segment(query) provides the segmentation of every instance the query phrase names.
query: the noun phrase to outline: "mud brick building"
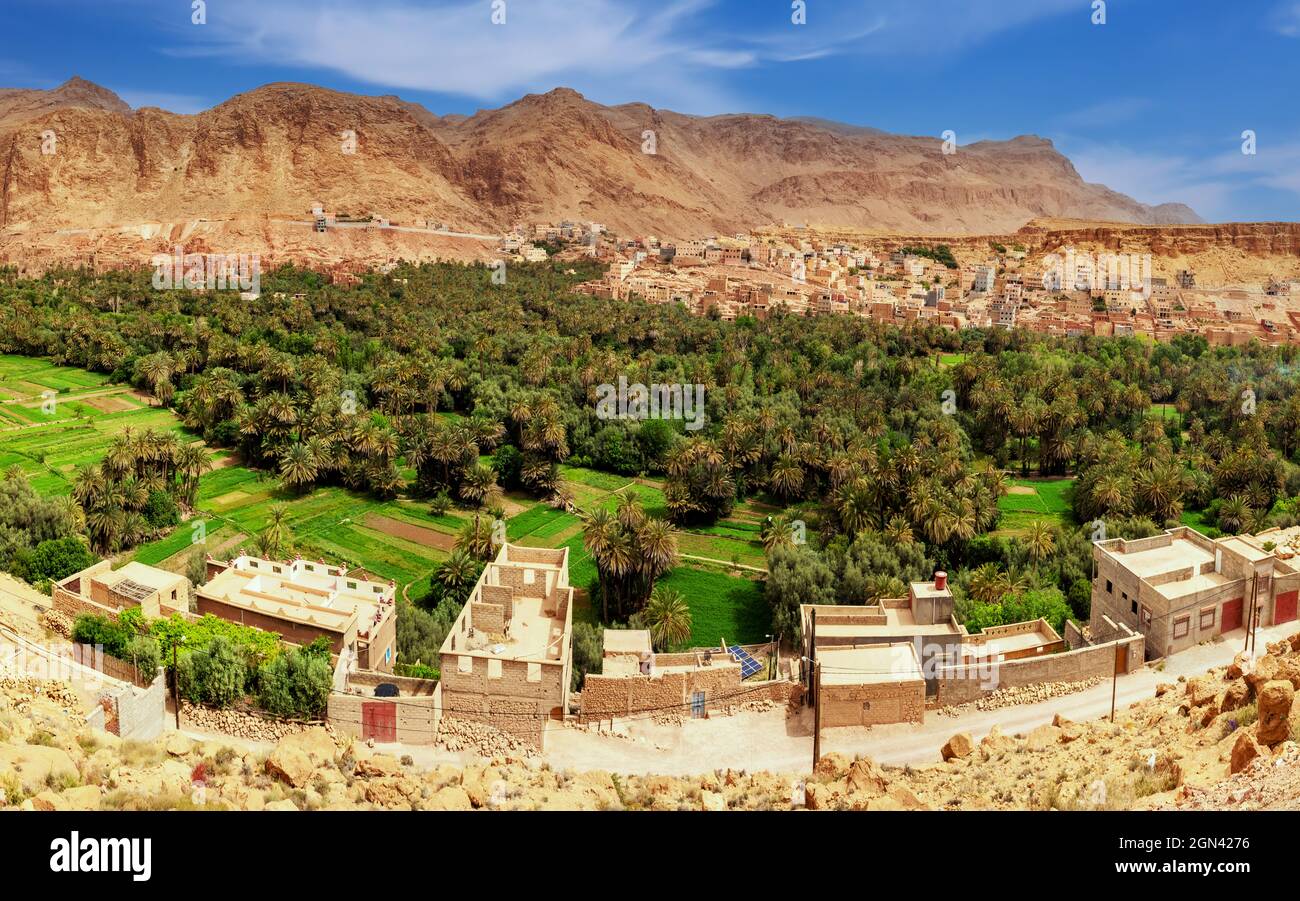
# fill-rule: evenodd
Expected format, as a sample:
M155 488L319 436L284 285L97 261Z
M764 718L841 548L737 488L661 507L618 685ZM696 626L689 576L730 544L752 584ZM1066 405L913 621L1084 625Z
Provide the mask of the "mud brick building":
M759 667L776 653L773 644L741 647L753 670L747 678L741 661L724 647L694 649L678 653L653 653L650 634L642 630L605 630L604 634L604 653L601 672L586 674L582 691L580 721L586 723L663 714L705 718L713 711L736 707L748 702L768 700L786 705L797 684Z
M440 650L442 710L446 718L484 722L543 749L548 726L561 722L567 711L570 686L573 590L568 583L568 549L532 548L505 544L484 570Z
M54 609L73 617L86 613L114 617L123 610L139 606L148 619L164 617L175 611L187 611L189 603L189 581L183 576L137 562L131 562L114 571L109 560L104 560L67 577L53 586L51 593Z

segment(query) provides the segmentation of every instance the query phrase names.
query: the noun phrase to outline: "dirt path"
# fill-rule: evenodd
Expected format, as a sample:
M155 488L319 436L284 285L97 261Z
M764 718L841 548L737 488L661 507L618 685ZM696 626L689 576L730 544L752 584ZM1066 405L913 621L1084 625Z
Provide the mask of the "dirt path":
M810 711L788 721L782 709L701 720L686 720L681 727L659 725L648 719L631 721L626 725L631 741L557 726L547 737L546 760L556 768L602 769L631 774L689 775L721 768L801 772L811 766L812 728ZM1109 715L1112 685L1108 680L1090 689L1032 704L987 711L967 710L955 717L928 713L923 724L898 724L868 728L839 728L823 730L822 751L868 755L881 764L922 766L939 764L939 749L953 733L967 732L978 742L996 725L1005 734L1024 732L1051 722L1056 713L1080 722ZM1240 629L1221 642L1195 647L1170 658L1162 671L1146 668L1118 679L1116 709L1152 697L1157 682L1175 682L1179 675L1193 675L1230 662L1241 649L1245 632ZM1259 630L1257 647L1296 633L1296 622Z

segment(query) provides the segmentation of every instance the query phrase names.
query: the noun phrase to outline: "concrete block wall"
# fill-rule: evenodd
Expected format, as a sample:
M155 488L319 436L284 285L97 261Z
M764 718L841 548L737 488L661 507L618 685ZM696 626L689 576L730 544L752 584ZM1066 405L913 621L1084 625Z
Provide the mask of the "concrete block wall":
M101 704L96 706L87 717L88 724L95 728L113 732L125 740L152 740L163 733L166 713L165 704L167 689L165 677L162 670L147 688L129 685L121 685L101 693Z
M1028 658L993 664L941 667L936 671L937 701L941 706L967 703L1006 687L1016 687L1046 682L1069 682L1112 676L1117 644L1128 645L1127 672L1133 672L1144 664L1145 641L1141 634L1135 634L1118 640L1042 657Z

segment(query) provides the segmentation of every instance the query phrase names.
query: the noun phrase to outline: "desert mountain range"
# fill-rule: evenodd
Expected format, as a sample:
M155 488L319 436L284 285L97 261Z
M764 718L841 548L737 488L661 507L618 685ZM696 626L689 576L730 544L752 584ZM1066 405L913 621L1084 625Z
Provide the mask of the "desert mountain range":
M440 116L395 96L360 96L303 84L271 83L191 116L150 108L133 110L111 91L76 77L52 90L0 89L0 236L63 229L103 229L240 217L303 218L314 202L334 212L378 213L398 222L425 218L461 231L497 233L521 221L596 220L618 233L682 237L738 230L781 221L935 234L1008 233L1039 217L1158 225L1202 221L1184 204L1145 205L1103 186L1087 183L1049 140L1031 136L973 143L945 156L938 138L902 136L815 119L783 119L755 114L696 117L636 104L603 107L564 87L470 116ZM356 153L344 153L344 132L356 133ZM654 132L655 154L643 152L646 131ZM42 141L52 131L54 153Z

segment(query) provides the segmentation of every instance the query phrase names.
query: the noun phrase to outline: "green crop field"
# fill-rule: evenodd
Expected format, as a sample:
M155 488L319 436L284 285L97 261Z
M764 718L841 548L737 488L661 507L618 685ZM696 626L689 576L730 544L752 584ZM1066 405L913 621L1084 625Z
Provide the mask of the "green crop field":
M729 643L756 643L764 641L771 628L771 612L763 593L762 582L721 572L680 565L660 580L659 584L680 591L692 612L692 632L689 644L693 647L717 646L724 639Z
M1008 481L1008 488L1030 489L1030 493L1017 492L1004 494L997 503L1001 513L998 532L1003 533L1019 532L1029 527L1034 521L1045 520L1056 525L1062 525L1068 518L1071 510L1070 495L1074 479L1066 478L1052 479L1012 479Z
M202 475L196 500L199 515L164 537L134 549L132 559L182 572L200 520L208 549L230 553L250 543L267 525L272 507L284 505L286 526L296 549L309 556L323 556L398 582L413 598L426 592L433 569L448 555L446 550L384 532L366 523L373 515L455 536L473 514L455 509L434 517L425 501L406 498L382 501L335 487L322 487L302 495L285 488L277 477L239 465L223 465ZM110 386L103 376L20 357L0 356L0 467L20 464L38 491L47 494L68 494L77 467L100 463L113 436L124 428L174 430L190 441L195 440L170 410L146 406L124 386ZM695 617L692 645L711 646L721 641L761 642L771 621L760 583L685 561L662 581L684 593ZM537 547L569 547L571 584L584 591L596 577L595 567L583 544L581 517L526 497L511 497L526 508L507 519L508 540ZM738 505L732 517L711 527L679 531L680 553L758 567L765 565L759 530L771 507L755 502ZM660 483L563 465L561 475L580 511L615 508L620 494L635 494L651 516L667 515ZM105 412L75 398L79 391L114 398L121 411ZM43 391L58 391L52 416L42 411ZM229 463L229 451L214 452L213 462Z

